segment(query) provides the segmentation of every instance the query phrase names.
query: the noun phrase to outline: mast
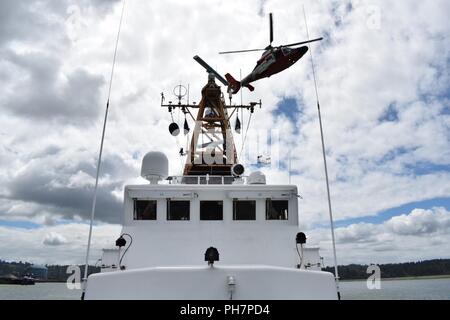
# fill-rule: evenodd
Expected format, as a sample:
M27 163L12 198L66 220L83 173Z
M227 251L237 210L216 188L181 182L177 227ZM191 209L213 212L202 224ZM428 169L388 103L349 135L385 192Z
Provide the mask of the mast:
M238 163L238 158L232 130L230 122L233 115L240 109L246 109L253 114L256 106L261 107L262 103L252 102L248 105L231 105L232 99L232 95L229 96L230 101L229 105L226 104L225 99L220 86L215 82L216 78L226 86L229 86L225 79L200 58L197 56L193 58L202 65L208 71L208 81L201 91L202 97L199 105L191 104L182 104L180 96L178 96L178 104L164 104L165 97L162 93L161 107L168 108L168 111L172 113L173 109L180 108L185 115L189 114L195 122L195 126L186 155L187 157L184 172L184 176L200 176L204 175L227 176L232 176L231 168ZM179 135L179 130L169 129L174 136ZM191 109L198 109L196 117L192 114ZM172 128L179 128L178 124L172 123ZM232 110L228 115L228 109Z
M228 114L221 88L216 84L214 75L209 74L208 79L208 83L202 88L202 98L199 104L194 133L192 137L184 172L184 175L202 175L206 174L217 175L231 175L231 166L237 163L238 160ZM199 138L203 135L203 139Z

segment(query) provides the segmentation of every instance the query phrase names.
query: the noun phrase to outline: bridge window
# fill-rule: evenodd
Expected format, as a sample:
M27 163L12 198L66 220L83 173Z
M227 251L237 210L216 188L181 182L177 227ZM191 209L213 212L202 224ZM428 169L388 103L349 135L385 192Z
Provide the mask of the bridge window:
M168 199L167 202L167 220L172 221L186 221L190 220L190 201L177 201Z
M275 200L267 199L266 202L266 219L269 220L288 220L288 201L286 200Z
M135 199L134 202L134 220L156 220L157 218L157 201L155 200L139 200Z
M200 201L200 220L223 220L223 201Z
M256 201L248 201L234 200L233 203L233 220L256 220Z

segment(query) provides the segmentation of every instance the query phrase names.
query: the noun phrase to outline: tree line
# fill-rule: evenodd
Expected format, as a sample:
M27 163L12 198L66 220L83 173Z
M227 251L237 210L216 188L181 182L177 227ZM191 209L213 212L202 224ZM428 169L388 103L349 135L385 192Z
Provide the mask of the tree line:
M22 277L28 274L32 265L31 263L19 261L20 262L8 262L0 260L0 277L5 276L13 275L17 277ZM48 271L47 276L47 281L52 282L65 282L69 276L67 272L68 265L46 265ZM100 272L100 267L89 266L88 270L88 274L96 273ZM84 271L84 265L79 265L83 273Z
M436 259L434 260L430 260L414 262L387 264L378 265L381 271L381 278L413 277L424 276L450 275L450 259ZM338 271L340 279L345 280L367 279L370 274L367 273L367 269L369 265L349 264L351 265L339 266ZM334 273L334 267L327 267L322 270Z
M384 278L410 277L425 276L450 275L450 259L435 259L435 260L390 264L384 264L378 265L381 270L381 277ZM343 280L366 279L370 275L366 272L369 265L352 264L339 267L339 277ZM14 275L20 277L26 275L32 264L27 262L8 262L0 260L0 276ZM69 265L46 265L48 272L48 281L65 282L69 276L66 272ZM89 266L89 274L101 272L99 267ZM334 267L326 267L322 270L334 273ZM81 270L84 271L84 266L80 265Z

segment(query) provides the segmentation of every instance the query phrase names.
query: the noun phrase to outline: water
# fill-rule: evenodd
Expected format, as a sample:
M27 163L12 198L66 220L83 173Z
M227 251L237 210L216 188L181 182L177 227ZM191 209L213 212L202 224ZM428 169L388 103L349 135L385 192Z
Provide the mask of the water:
M81 290L69 290L65 283L37 283L34 285L27 286L15 285L0 285L0 301L3 300L80 300L81 294Z
M412 299L425 300L450 300L450 279L422 279L418 280L386 280L381 282L381 290L368 290L365 281L341 282L341 293L344 300L353 300L357 299L364 300L377 300L381 299L394 300L408 300ZM79 300L81 296L81 290L68 290L65 283L39 283L33 286L0 285L0 300Z
M385 280L381 282L381 290L369 290L367 287L366 281L360 281L340 282L342 299L347 300L450 300L450 278L446 278L444 279L426 279L404 280Z

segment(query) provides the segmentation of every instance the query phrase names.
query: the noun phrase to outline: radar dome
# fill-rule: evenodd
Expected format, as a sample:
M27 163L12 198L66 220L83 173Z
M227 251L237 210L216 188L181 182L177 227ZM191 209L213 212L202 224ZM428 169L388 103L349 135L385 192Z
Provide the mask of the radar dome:
M266 176L260 171L255 171L250 174L247 180L247 183L251 185L255 185L259 184L264 185L266 184Z
M141 172L141 176L152 183L155 183L168 177L168 166L169 164L167 156L163 153L154 151L146 154L143 159L142 164Z

